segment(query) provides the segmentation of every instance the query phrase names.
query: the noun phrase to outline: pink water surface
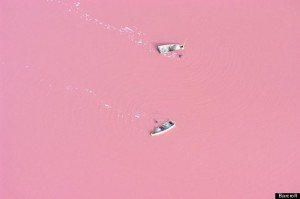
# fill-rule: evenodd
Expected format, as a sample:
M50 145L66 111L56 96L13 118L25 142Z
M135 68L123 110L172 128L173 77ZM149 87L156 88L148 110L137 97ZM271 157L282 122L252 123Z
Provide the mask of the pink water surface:
M26 0L0 0L0 7L0 149L0 199L7 199L155 199L212 199L216 198L235 199L273 199L276 192L300 192L300 182L300 2L296 0L249 1L233 0L222 1L162 0L157 1L109 0ZM178 42L187 44L180 59L177 54L165 56L158 54L154 48L158 43ZM171 119L177 122L177 126L172 132L153 138L148 134L155 125L154 120L161 121Z

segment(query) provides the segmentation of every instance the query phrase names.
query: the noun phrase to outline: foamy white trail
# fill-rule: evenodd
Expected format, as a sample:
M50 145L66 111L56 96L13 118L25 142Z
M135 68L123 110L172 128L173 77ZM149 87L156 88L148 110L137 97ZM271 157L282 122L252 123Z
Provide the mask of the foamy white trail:
M56 3L61 5L64 6L67 11L67 12L74 13L81 19L86 21L87 22L94 24L108 31L116 32L126 37L132 42L137 45L141 46L147 50L149 52L155 52L155 51L149 39L146 38L146 33L145 33L140 30L135 26L130 26L126 25L117 27L117 26L111 24L103 21L95 17L81 8L82 3L79 1L56 0L46 0L47 2L52 3Z

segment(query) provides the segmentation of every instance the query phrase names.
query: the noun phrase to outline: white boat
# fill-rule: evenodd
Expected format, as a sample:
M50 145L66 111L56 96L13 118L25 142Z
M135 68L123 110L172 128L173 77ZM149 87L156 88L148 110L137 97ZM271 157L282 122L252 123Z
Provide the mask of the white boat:
M167 44L165 45L161 45L157 47L159 52L162 54L164 54L174 51L182 50L184 49L184 45L178 44Z
M160 135L165 133L169 131L175 127L175 123L176 122L172 121L168 120L170 121L165 122L159 126L155 128L154 129L151 133L152 136Z

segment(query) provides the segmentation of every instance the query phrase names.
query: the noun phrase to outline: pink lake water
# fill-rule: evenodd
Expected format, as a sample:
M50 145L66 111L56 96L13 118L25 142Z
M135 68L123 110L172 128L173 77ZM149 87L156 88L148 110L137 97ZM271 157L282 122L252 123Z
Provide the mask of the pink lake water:
M300 2L296 0L250 1L192 1L168 0L152 1L116 0L105 1L87 0L38 0L23 1L15 0L0 0L0 7L0 70L0 163L0 198L7 199L92 199L99 198L118 199L122 198L139 199L184 199L214 198L273 199L276 192L300 192L300 149ZM173 131L158 137L151 137L149 133L155 125L154 120L163 121L169 119L176 121L177 125ZM185 43L185 51L166 56L160 55L155 48L158 43Z

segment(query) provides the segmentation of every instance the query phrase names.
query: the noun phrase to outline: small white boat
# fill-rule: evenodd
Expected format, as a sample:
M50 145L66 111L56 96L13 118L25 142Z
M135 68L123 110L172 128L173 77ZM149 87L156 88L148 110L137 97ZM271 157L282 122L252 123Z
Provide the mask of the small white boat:
M152 136L160 135L165 133L169 131L175 127L175 123L176 122L172 121L168 120L170 121L165 122L159 126L155 128L154 129L151 133Z
M161 45L157 47L159 52L162 54L171 53L169 52L175 51L182 50L184 49L184 45L178 44L168 44L164 45Z

